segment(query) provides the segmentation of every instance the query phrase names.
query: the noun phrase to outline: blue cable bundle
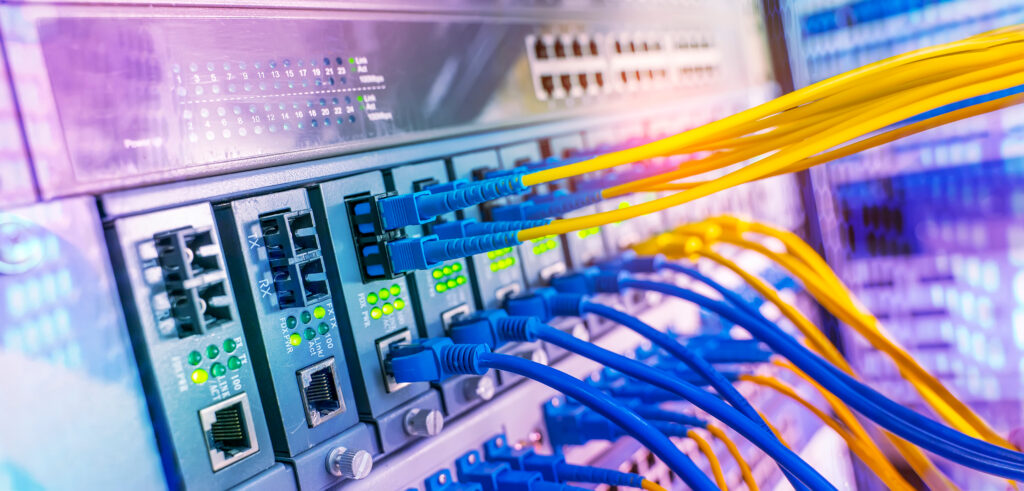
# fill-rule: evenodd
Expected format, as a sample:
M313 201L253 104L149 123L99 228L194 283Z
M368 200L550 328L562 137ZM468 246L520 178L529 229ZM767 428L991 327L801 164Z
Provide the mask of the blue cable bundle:
M482 375L489 369L502 370L530 378L561 392L585 405L615 423L652 451L687 483L691 488L708 491L714 491L718 489L703 472L670 441L663 433L607 395L566 374L552 368L515 356L492 352L484 345L458 345L446 338L429 338L409 345L399 346L389 354L387 364L397 382L441 381L451 375L464 374Z
M750 333L813 377L824 387L862 414L893 433L938 455L971 468L1009 479L1024 480L1024 454L1003 448L963 434L892 401L839 370L804 347L795 339L761 316L747 314L739 304L735 306L715 300L674 285L640 280L628 280L629 287L656 291L695 303L747 329ZM717 290L725 288L709 279L704 282Z
M730 426L773 458L785 469L795 475L801 485L805 484L812 489L835 489L821 475L777 439L771 431L753 421L716 397L694 386L637 361L604 349L547 325L532 316L503 316L499 314L490 314L474 319L476 328L489 334L469 333L469 326L460 335L494 339L502 342L542 340L591 359L625 374L673 393ZM572 311L574 302L578 312L582 296L567 294L556 294L549 289L550 293L541 303L561 306L553 310L562 315ZM521 304L537 306L538 303L530 302ZM452 336L457 335L453 329Z

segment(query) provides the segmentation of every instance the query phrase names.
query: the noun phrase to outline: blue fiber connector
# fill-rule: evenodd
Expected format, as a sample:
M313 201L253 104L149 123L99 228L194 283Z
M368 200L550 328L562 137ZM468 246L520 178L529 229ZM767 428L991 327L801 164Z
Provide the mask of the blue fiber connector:
M423 191L384 198L378 201L379 210L384 228L388 230L414 225L420 225L431 221L438 216L499 198L524 193L528 188L522 184L522 176L516 175L486 180L470 184L447 191L435 193Z
M455 239L440 240L436 235L401 239L386 243L394 274L430 268L442 262L504 248L516 246L521 243L518 238L516 232L505 232L497 234L484 235Z
M398 383L411 382L435 382L444 380L451 376L465 374L484 375L488 370L479 364L479 354L491 351L484 345L454 344L449 338L431 338L418 340L412 343L398 346L390 350L386 363L387 368Z
M432 231L436 235L442 239L452 239L514 231L541 226L551 223L549 219L537 220L515 221L481 222L471 219L454 221L442 223L434 225Z
M560 465L565 465L565 458L561 455L542 455L535 452L532 448L525 446L517 448L508 444L507 438L503 435L497 435L484 443L484 452L488 461L505 462L514 470L538 472L542 475L544 480L556 482L566 482L566 479L560 479L558 469Z
M597 203L603 199L599 191L588 191L569 194L562 191L557 191L543 198L539 197L529 201L494 208L491 213L494 221L518 221L535 220L556 217L577 209Z

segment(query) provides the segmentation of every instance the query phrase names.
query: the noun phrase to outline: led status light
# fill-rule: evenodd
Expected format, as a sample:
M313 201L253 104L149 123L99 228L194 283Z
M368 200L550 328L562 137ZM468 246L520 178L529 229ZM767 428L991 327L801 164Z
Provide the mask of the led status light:
M301 344L302 338L298 333L294 333L289 336L289 343L293 346L298 346Z
M202 360L202 355L197 351L192 351L188 356L188 363L192 365L198 365Z
M379 300L379 296L378 298L377 294L371 292L371 293L368 294L366 298L368 303L371 304L376 304Z
M238 357L232 356L227 360L227 367L232 370L238 370L242 364L241 360Z
M312 328L306 328L304 332L305 338L308 340L312 340L316 335L316 331Z
M393 284L389 289L389 291L392 296L396 296L400 294L401 293L401 289L400 285L396 284Z
M208 379L209 375L207 371L201 368L194 370L191 374L191 380L196 384L201 384L205 383Z
M234 339L228 338L223 343L223 348L226 353L232 353L237 347L237 343Z
M394 301L394 307L396 310L400 310L404 309L405 305L405 301L400 298L399 298Z
M390 297L390 293L388 289L384 288L383 288L379 290L378 294L380 299L385 300L389 298Z
M286 320L287 328L291 329L295 328L297 325L297 321L296 317L292 316L288 316Z
M215 345L209 345L206 349L207 358L214 359L219 355L219 348Z
M312 315L307 311L303 311L300 315L301 320L303 324L307 324L311 322L312 320Z
M375 307L370 310L370 317L373 319L379 319L382 317L383 313L381 309L377 307Z
M325 323L320 323L318 326L318 332L322 335L326 335L329 331L329 325Z
M313 312L313 316L317 319L323 319L326 315L326 309L322 306L316 306Z
M215 363L211 366L210 373L215 377L221 377L226 373L226 369L224 365L220 363Z

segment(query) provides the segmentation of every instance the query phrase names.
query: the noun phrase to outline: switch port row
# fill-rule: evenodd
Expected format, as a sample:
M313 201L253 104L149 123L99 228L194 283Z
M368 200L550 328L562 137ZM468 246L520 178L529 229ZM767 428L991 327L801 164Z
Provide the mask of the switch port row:
M285 210L261 215L259 222L277 296L279 308L303 307L326 300L330 294L314 220L310 210L291 211Z

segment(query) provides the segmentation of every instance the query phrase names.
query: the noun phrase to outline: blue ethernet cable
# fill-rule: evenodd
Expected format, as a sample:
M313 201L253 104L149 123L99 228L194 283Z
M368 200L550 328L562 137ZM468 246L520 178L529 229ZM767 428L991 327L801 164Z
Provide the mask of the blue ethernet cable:
M398 382L440 381L450 375L461 374L484 375L488 369L501 370L517 374L544 384L576 400L616 423L642 444L651 450L692 488L707 491L717 491L716 487L705 474L662 433L631 411L621 405L609 396L558 370L515 356L491 352L485 344L453 344L449 338L430 338L413 344L400 346L388 353L389 369Z
M727 304L711 299L674 285L629 279L629 287L657 291L693 302L747 329L753 335L787 358L856 410L893 433L936 454L970 468L1009 479L1020 480L1024 477L1024 454L1016 452L970 437L895 403L834 367L810 351L774 324L751 316Z
M452 336L464 336L468 339L491 339L505 342L542 340L595 361L636 379L646 382L673 393L730 426L773 458L784 468L797 477L797 481L813 489L835 489L817 471L779 441L771 431L753 421L725 402L693 385L644 364L577 338L545 324L536 318L528 316L505 316L498 314L484 315L479 317L474 327L467 320L457 332L453 327ZM571 308L571 302L580 303L576 295L565 295L561 298L552 299L555 304L564 299L565 307Z
M706 378L711 386L724 398L752 421L759 423L766 431L770 428L763 418L738 391L727 378L720 373L707 361L668 334L658 330L635 317L608 306L587 301L580 296L576 312L567 312L572 315L582 316L588 313L606 318L631 329L666 351L687 365L690 369ZM552 282L556 289L569 289L591 293L598 292L619 293L627 286L623 283L629 279L623 274L595 270L591 273L579 273L556 279ZM787 478L796 488L800 489L799 482L787 473Z

